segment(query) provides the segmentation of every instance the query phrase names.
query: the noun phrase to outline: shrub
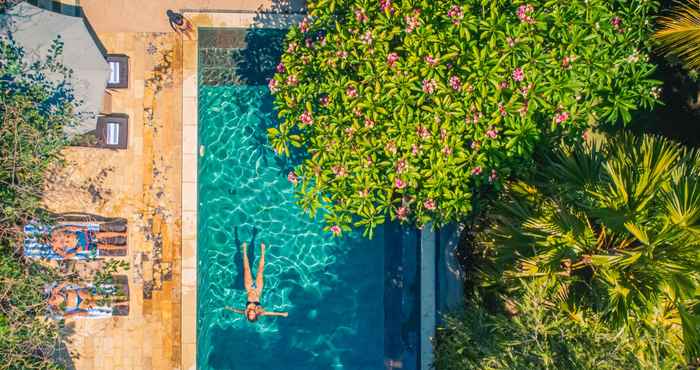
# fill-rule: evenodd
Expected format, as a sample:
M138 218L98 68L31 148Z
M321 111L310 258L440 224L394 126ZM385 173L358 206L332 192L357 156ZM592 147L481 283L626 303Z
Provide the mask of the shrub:
M493 280L518 287L522 278L550 281L552 287L547 297L559 297L568 307L595 310L611 327L624 329L640 337L652 335L661 330L669 336L677 337L689 360L696 361L700 354L700 320L699 316L700 256L700 155L664 138L653 136L635 137L626 133L603 142L593 141L589 144L562 148L546 158L533 180L513 183L490 215L495 222L480 238L482 246L493 255Z
M533 149L551 139L578 140L589 125L630 120L630 112L639 107L650 107L656 100L656 82L648 78L655 68L648 62L650 14L657 6L655 1L642 0L626 1L592 0L553 1L467 0L457 2L418 0L321 0L309 2L310 17L289 31L284 55L269 86L274 95L281 122L268 131L274 149L299 161L289 175L290 181L298 185L301 206L312 214L325 207L328 230L336 234L352 225L362 227L369 233L387 218L423 225L431 221L438 225L458 220L470 212L475 188L500 188L500 180L530 168Z
M59 323L46 319L46 300L43 289L45 284L54 281L57 273L32 261L24 261L18 257L22 234L20 226L28 221L42 216L38 209L40 205L46 170L61 160L60 151L66 144L66 138L63 132L64 126L73 124L74 99L69 85L47 79L47 73L70 74L58 61L62 46L57 41L45 60L29 63L24 58L24 52L12 39L0 38L0 140L0 369L54 369L65 368L58 357L65 355Z
M470 301L464 312L453 314L445 317L443 323L437 332L435 344L435 366L437 370L494 369L556 369L569 370L582 369L678 369L683 361L682 351L675 337L662 335L637 337L632 333L612 329L595 313L589 310L580 310L575 315L558 309L558 301L547 298L549 288L544 284L528 283L520 286L521 293L506 299L508 310L489 311L481 299L475 298Z

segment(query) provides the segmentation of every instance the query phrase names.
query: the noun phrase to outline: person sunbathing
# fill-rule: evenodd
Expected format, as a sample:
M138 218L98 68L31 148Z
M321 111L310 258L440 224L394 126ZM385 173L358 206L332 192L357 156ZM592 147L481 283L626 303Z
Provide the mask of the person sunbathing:
M288 317L288 312L277 312L265 311L260 302L261 297L264 284L264 271L265 243L260 244L261 254L255 282L253 282L249 261L247 254L247 246L245 242L242 245L243 255L244 277L244 283L247 294L247 302L244 310L241 310L229 307L224 308L228 310L243 315L251 322L257 321L260 316L277 316Z
M90 310L109 303L113 306L124 304L129 304L126 302L116 303L117 297L107 297L93 293L94 289L86 287L74 287L72 283L64 282L51 289L50 295L48 301L48 305L53 312L60 313L62 317L81 316L89 316Z
M103 230L102 228L98 231L89 230L88 228L83 226L66 225L56 227L51 230L51 240L50 244L53 251L54 251L65 259L69 259L80 253L104 250L120 250L125 248L126 240L125 229L111 228Z

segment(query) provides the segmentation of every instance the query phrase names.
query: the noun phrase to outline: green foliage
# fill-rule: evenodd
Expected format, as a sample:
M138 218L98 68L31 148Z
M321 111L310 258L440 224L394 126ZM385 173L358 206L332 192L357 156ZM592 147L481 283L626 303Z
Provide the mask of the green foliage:
M17 257L21 235L20 225L31 219L37 219L43 217L38 210L47 169L60 161L60 150L67 144L62 128L73 123L74 104L70 86L59 82L52 82L46 78L48 73L70 74L56 60L62 49L60 42L54 43L51 53L45 60L29 63L24 60L24 51L11 40L0 38L0 369L53 369L64 368L58 361L61 340L59 324L46 319L46 299L43 286L56 278L54 272L31 261L24 261Z
M522 293L503 302L509 309L491 312L485 308L485 301L474 299L462 314L445 317L443 325L438 331L435 343L435 368L440 370L489 369L559 369L566 370L611 369L668 369L679 368L680 348L674 338L661 336L651 337L639 337L621 330L613 330L601 320L600 316L589 310L581 310L574 316L558 309L556 303L547 299L548 286L533 283L520 285Z
M59 325L54 321L43 318L46 312L46 298L43 291L43 287L54 280L56 276L51 270L44 268L37 264L23 264L4 250L0 255L0 369L7 370L27 370L31 369L46 370L63 368L57 361L63 350L62 343L63 339L59 334Z
M687 2L688 3L677 2L677 5L671 9L668 15L659 19L660 29L654 34L654 38L659 41L662 51L667 54L679 57L684 63L687 68L693 70L700 68L700 5L697 1Z
M628 122L634 109L653 106L657 82L648 78L654 68L648 59L651 13L658 3L647 0L620 1L600 0L546 1L465 0L457 2L420 0L318 0L309 2L310 18L290 30L285 54L270 85L282 121L268 132L274 150L299 162L288 178L298 185L301 206L312 214L323 206L328 228L336 234L354 225L370 232L388 217L422 225L432 221L436 225L460 219L471 211L474 189L500 187L500 180L530 168L533 149L553 138L577 140L588 127L597 123Z
M59 159L59 152L67 143L63 128L74 123L72 113L75 106L70 85L47 79L47 74L59 73L69 76L68 71L56 60L62 51L62 43L55 42L47 58L30 64L24 57L24 52L14 41L3 38L0 43L0 159L0 224L0 238L8 237L16 231L14 226L25 222L36 215L46 170Z
M536 176L528 182L516 182L510 187L492 213L494 223L481 237L481 244L493 257L491 276L493 280L518 285L520 279L544 280L550 283L549 298L558 302L562 309L574 315L580 310L592 310L600 314L606 323L641 337L659 335L677 337L688 359L700 356L698 289L700 280L700 154L661 137L649 136L637 137L624 133L606 141L593 140L588 144L562 148L546 158Z

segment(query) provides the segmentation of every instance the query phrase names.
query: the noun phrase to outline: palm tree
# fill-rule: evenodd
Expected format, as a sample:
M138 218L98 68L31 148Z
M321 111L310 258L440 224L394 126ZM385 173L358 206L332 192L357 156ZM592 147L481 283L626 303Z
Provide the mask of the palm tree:
M700 1L696 0L690 0L686 3L678 2L676 6L672 8L668 16L661 17L658 21L661 27L654 36L660 43L662 52L679 57L689 69L696 69L700 67Z
M700 354L699 322L697 318L700 281L700 153L686 149L667 139L649 135L638 137L626 133L607 141L599 140L573 147L563 147L545 158L542 168L531 181L511 183L493 214L494 223L480 238L481 245L492 253L497 276L506 281L516 282L521 279L542 279L550 282L552 296L575 318L578 306L599 311L609 324L646 335L645 328L660 328L677 337L684 347L686 356L693 359Z

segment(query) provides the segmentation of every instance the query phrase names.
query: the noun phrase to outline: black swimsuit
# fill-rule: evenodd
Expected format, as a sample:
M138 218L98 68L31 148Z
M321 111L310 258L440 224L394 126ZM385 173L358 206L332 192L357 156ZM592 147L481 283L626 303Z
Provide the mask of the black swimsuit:
M247 301L246 306L246 308L250 305L252 304L256 306L261 307L261 305L259 301L254 301L256 302L251 301Z

